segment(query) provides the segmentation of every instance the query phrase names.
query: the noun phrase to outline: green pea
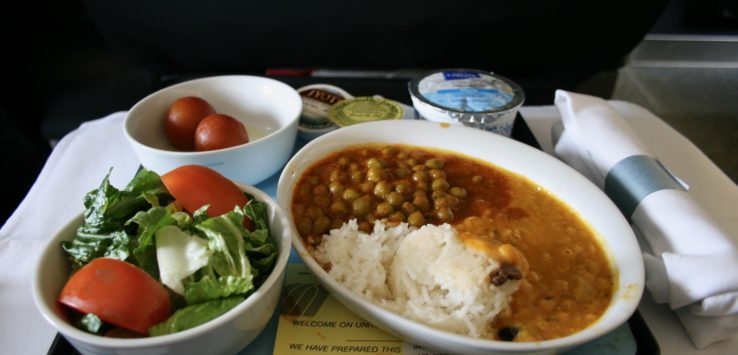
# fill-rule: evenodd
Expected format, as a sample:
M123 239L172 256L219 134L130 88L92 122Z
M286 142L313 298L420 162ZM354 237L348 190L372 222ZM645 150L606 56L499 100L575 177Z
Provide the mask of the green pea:
M446 177L446 173L441 170L435 169L434 169L429 172L430 176L434 179L445 179Z
M388 216L393 213L394 213L395 210L393 205L387 202L382 202L377 205L376 210L376 214L382 217L384 217Z
M396 211L388 217L386 218L389 220L395 222L403 222L405 219L405 215L400 211Z
M459 206L461 202L459 198L455 196L451 195L448 195L444 197L448 202L447 201L448 205L452 208L455 208Z
M332 194L339 195L337 194L342 194L344 190L345 189L343 185L339 182L334 181L329 184L329 190L330 190Z
M357 199L360 195L356 190L349 188L347 189L345 189L343 193L343 199L349 201L353 201Z
M323 195L314 195L313 200L316 205L321 207L321 209L327 209L331 203L331 199L329 195L325 194Z
M350 165L351 162L350 159L344 156L342 156L337 160L337 164L341 167L345 167L349 165Z
M386 165L386 163L380 159L375 157L373 157L367 160L367 167L372 168L384 168Z
M330 219L324 216L320 216L313 224L312 229L313 234L322 234L327 230L330 225Z
M371 206L371 202L369 198L363 197L361 198L355 199L352 204L352 208L353 212L356 216L363 216L370 212Z
M453 221L454 215L450 208L446 207L440 209L438 209L436 213L439 220L443 222L448 223Z
M337 169L330 172L329 179L331 182L339 182L344 180L346 175L345 173Z
M399 193L404 196L409 196L412 192L413 191L411 187L408 183L402 182L400 182L395 185L395 191Z
M444 195L434 200L434 208L439 209L444 207L453 208L457 207L460 203L459 199L454 196L450 195Z
M367 179L368 181L377 182L381 180L382 178L382 168L376 167L370 167L367 173Z
M414 212L409 214L407 220L410 225L417 227L419 227L425 224L425 218L421 212L417 211Z
M429 180L429 176L427 172L423 171L417 171L413 173L412 177L413 181L417 182L421 182L422 181L426 182Z
M431 197L433 200L438 199L446 196L448 194L444 191L440 190L436 190L432 192Z
M449 191L451 195L455 196L459 198L464 198L467 196L467 192L465 188L459 187L453 186L455 187L451 187Z
M363 193L368 193L372 192L375 186L375 183L370 181L366 181L366 182L361 183L360 188Z
M371 233L372 229L372 224L367 221L360 221L358 225L360 231L364 232L365 233Z
M348 209L346 205L343 201L335 201L331 204L330 209L332 214L335 215L343 215L347 213L348 213Z
M414 197L413 201L413 205L417 207L420 210L428 210L430 207L430 203L426 195L418 195Z
M430 159L425 162L425 166L431 169L441 169L444 167L444 163L442 160L435 158L431 158L433 159Z
M399 167L394 170L394 174L397 178L401 179L405 179L406 178L412 174L412 171L409 169L405 167Z
M434 208L438 210L439 209L446 207L450 207L449 202L445 197L446 196L439 196L441 197L434 198L433 202L434 206Z
M357 183L362 182L364 179L364 173L361 171L360 171L356 170L358 171L353 171L351 174L351 181Z
M310 219L314 220L323 215L322 211L319 207L315 206L309 206L305 212L306 217L310 218Z
M450 186L448 182L444 179L434 179L431 184L431 186L432 190L436 191L437 190L444 191L448 190Z
M416 211L416 207L411 202L407 201L406 201L404 202L403 202L401 207L403 212L404 211L407 214L409 214Z
M397 148L391 146L387 146L387 147L382 148L381 153L384 158L387 159L393 158L397 153Z
M386 200L391 204L397 206L401 205L404 200L404 199L401 194L395 191L392 191L387 195Z
M373 193L376 196L381 198L385 198L390 191L391 193L391 187L389 183L385 181L380 181L375 185Z

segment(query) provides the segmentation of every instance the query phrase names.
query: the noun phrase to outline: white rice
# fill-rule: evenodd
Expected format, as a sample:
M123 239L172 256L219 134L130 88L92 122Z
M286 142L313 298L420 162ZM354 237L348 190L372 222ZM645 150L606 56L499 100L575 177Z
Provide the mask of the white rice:
M313 255L319 262L331 265L329 275L352 291L393 312L440 329L474 337L491 337L488 326L495 316L508 306L512 294L518 289L520 281L509 281L498 287L490 283L489 274L499 267L499 263L484 253L468 248L457 238L455 231L448 223L440 226L426 225L417 230L404 223L387 229L381 221L376 221L372 235L360 232L355 220L351 220L338 229L331 230L329 235L325 235Z

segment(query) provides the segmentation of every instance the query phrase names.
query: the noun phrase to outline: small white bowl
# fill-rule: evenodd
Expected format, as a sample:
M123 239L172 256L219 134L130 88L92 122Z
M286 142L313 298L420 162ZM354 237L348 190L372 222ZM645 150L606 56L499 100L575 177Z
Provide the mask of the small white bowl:
M550 155L504 136L465 126L417 120L371 122L342 128L319 137L305 145L286 165L280 177L277 190L277 200L290 219L295 250L311 271L328 291L350 310L381 328L408 341L446 352L464 354L490 354L551 353L564 350L595 339L608 333L626 321L636 309L644 289L644 269L639 246L629 224L609 198L597 187L576 171ZM444 331L404 318L362 298L334 280L311 256L297 230L293 219L291 204L295 185L306 169L319 160L344 147L368 142L412 145L436 148L461 153L493 164L528 178L565 202L589 224L598 236L617 276L615 291L611 303L598 321L583 330L562 338L536 342L507 342L469 337Z
M230 354L238 352L254 340L267 325L279 302L288 259L291 249L289 220L280 207L265 193L253 187L239 184L242 190L252 194L256 199L267 203L271 238L278 247L279 253L272 272L262 285L239 305L217 318L199 326L176 333L162 336L133 339L110 338L91 334L77 328L67 322L64 311L57 301L59 293L69 277L70 270L66 255L60 246L60 242L74 238L78 226L84 221L81 214L72 220L53 237L44 248L36 265L32 283L32 294L37 308L48 322L82 354L99 354L108 353L137 355L151 354Z
M170 86L153 93L136 103L127 114L124 126L124 132L140 162L146 168L162 174L182 165L193 164L208 166L234 181L255 185L274 174L282 168L292 154L297 132L299 116L302 110L302 101L299 95L291 86L267 77L232 75L201 78ZM165 134L163 121L168 109L175 100L184 96L197 96L209 102L216 112L232 116L244 124L251 140L245 144L219 150L196 152L177 151L169 142Z

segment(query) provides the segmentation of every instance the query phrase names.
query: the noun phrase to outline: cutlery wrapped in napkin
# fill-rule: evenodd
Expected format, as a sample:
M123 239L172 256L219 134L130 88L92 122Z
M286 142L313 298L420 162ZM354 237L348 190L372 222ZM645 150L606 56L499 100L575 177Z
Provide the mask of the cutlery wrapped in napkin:
M631 222L645 247L643 253L646 276L646 286L656 303L667 303L676 313L697 348L704 348L713 343L730 338L738 332L738 236L730 236L692 198L681 181L675 177L652 155L623 118L603 100L595 97L558 90L555 99L555 104L561 114L563 126L554 126L555 154L602 188Z

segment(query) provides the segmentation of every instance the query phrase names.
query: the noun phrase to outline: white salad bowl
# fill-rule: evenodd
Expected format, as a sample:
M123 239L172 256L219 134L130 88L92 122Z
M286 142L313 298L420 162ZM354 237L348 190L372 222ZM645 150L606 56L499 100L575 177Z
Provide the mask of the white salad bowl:
M255 185L279 171L289 159L292 153L298 129L298 121L302 108L302 100L296 90L284 83L266 77L239 75L209 77L191 80L164 88L147 96L134 105L127 114L124 125L124 133L144 168L163 174L179 166L192 164L208 166L230 179L242 183ZM164 130L164 119L168 109L176 99L185 96L196 96L208 101L217 113L227 114L241 121L248 131L249 142L241 145L210 151L178 151L169 142Z
M278 249L278 253L273 270L265 282L241 303L224 314L204 324L176 333L161 336L131 339L111 338L91 334L77 328L68 322L61 304L57 302L58 295L69 277L70 269L66 253L62 250L60 242L73 239L84 218L81 214L65 225L45 246L36 264L32 282L32 294L37 308L48 322L82 354L232 354L238 352L254 340L266 326L275 311L278 304L291 247L289 222L282 210L270 196L254 187L239 184L242 190L254 196L256 200L266 202L268 206L268 216L271 237Z
M295 250L323 286L347 308L381 328L407 341L454 354L492 354L551 353L568 349L603 336L628 320L636 309L644 290L644 268L638 243L630 226L619 210L601 190L569 166L537 149L503 136L464 126L424 121L404 120L400 121L381 121L346 127L326 134L312 141L294 155L285 167L278 183L278 201L290 219ZM616 277L614 295L602 317L587 328L565 337L537 342L507 342L469 337L444 331L413 321L391 312L355 294L332 278L309 253L294 223L291 205L295 186L302 174L314 163L339 149L362 143L394 143L441 149L459 153L488 162L512 172L526 177L559 198L588 223L599 239Z

